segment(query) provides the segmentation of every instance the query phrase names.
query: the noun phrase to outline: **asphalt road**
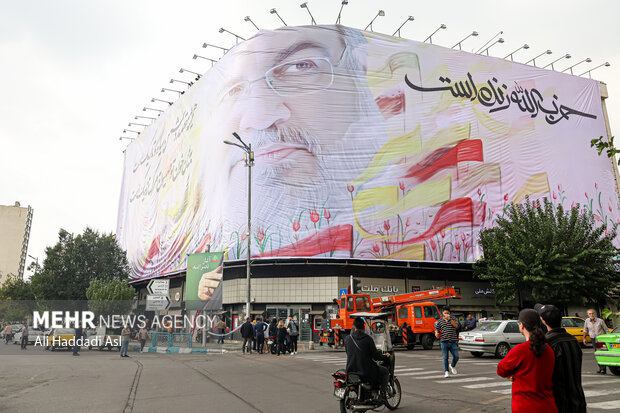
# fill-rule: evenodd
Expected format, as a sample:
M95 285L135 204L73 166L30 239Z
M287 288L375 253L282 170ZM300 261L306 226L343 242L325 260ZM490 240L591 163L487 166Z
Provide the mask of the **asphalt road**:
M5 412L129 412L178 411L221 412L337 412L338 404L333 394L331 373L344 366L345 352L320 350L301 352L297 356L246 355L236 352L219 355L186 355L130 353L131 358L122 359L116 351L82 351L80 357L74 357L66 350L53 352L31 347L24 351L17 346L0 344L0 411ZM487 356L480 359L462 351L457 375L444 379L440 350L396 351L396 373L404 392L399 412L510 412L510 383L495 374L498 359ZM591 348L584 350L583 381L590 412L620 412L620 377L597 375Z

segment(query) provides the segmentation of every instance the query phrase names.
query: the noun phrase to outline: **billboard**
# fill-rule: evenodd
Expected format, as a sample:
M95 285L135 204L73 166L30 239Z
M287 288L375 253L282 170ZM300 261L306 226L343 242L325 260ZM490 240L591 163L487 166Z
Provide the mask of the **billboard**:
M221 285L223 270L223 265L224 253L220 252L211 252L207 253L199 253L189 254L187 258L187 267L185 289L185 308L188 310L218 310L222 308L222 289Z
M589 147L590 139L606 134L599 85L596 81L475 54L340 26L288 26L274 31L260 30L254 37L234 47L127 148L118 219L117 238L127 251L134 281L186 269L185 254L213 250L226 251L230 260L246 257L247 177L242 150L222 143L235 131L255 150L252 187L252 255L260 257L351 257L462 262L476 260L482 253L476 241L480 230L492 226L510 203L545 197L566 208L578 202L604 223L617 222L620 215L611 161Z

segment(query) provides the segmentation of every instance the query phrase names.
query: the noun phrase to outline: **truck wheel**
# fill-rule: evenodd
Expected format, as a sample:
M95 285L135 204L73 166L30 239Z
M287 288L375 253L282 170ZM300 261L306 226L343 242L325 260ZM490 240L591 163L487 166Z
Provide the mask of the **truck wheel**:
M608 366L611 373L617 376L620 376L620 367L614 366Z
M504 358L508 353L510 349L510 347L507 343L503 342L502 342L497 345L495 353L495 356L499 358Z
M473 351L471 352L472 356L473 356L477 358L481 358L482 357L484 353L482 352Z
M431 350L433 346L435 339L436 338L432 335L430 334L426 334L422 336L421 341L422 347L426 350Z

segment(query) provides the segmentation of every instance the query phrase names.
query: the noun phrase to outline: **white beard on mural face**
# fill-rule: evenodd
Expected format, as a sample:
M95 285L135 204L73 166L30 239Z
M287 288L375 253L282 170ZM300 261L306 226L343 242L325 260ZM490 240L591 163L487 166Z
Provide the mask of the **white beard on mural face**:
M283 126L255 132L252 136L244 135L243 140L252 143L252 148L255 152L255 165L252 169L252 210L253 226L288 228L301 211L329 209L343 218L350 216L351 204L350 194L347 190L347 183L359 175L369 164L386 140L386 136L383 118L367 90L364 97L366 104L358 104L357 121L350 124L344 136L324 136L319 140L305 129L288 126ZM247 172L239 151L228 151L227 167L230 172L230 179L227 192L226 217L239 228L244 227L247 220Z

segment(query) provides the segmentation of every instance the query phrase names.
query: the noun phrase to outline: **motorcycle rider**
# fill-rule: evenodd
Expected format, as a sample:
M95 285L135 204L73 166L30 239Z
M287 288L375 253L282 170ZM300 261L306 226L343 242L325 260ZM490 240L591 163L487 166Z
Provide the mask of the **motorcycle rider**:
M390 353L383 354L377 350L374 340L370 336L365 333L365 325L364 320L360 318L356 318L353 323L353 331L345 340L345 346L347 357L346 370L347 374L352 373L359 374L364 381L368 381L374 388L380 385L385 394L390 397L394 394L389 384L389 370L385 367L378 365L375 360L390 363Z

